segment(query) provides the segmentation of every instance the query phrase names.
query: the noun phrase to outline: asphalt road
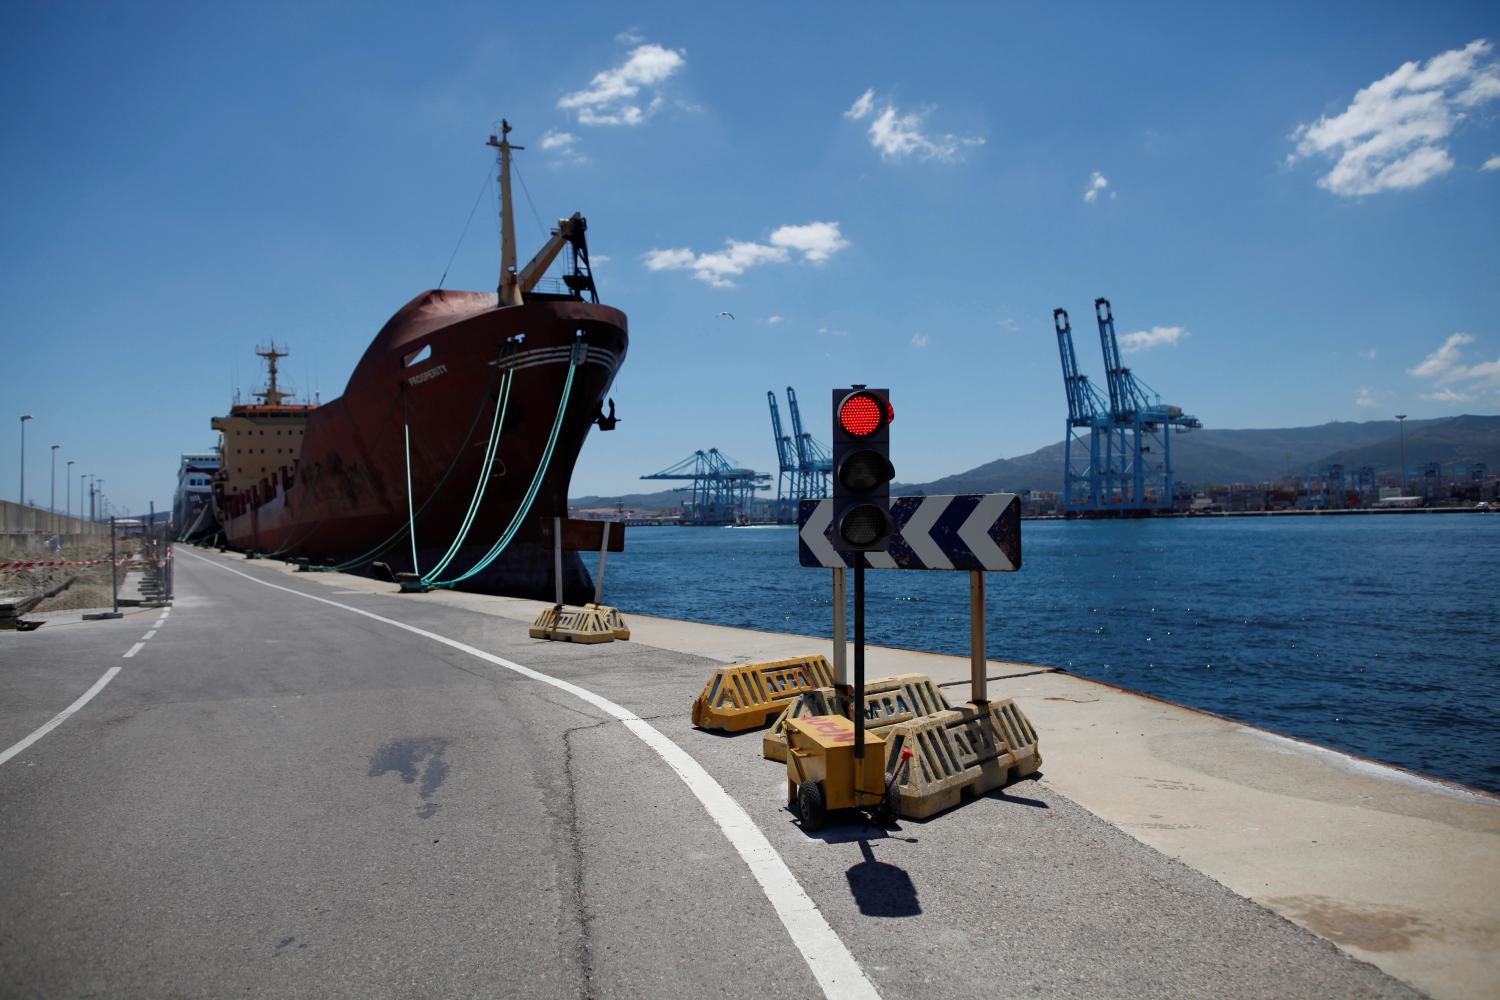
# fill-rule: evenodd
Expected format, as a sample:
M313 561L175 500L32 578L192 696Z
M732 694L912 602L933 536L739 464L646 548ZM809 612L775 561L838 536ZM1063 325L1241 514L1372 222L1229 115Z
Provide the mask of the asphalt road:
M41 727L117 666L122 668L88 704L0 766L0 997L597 997L857 995L866 984L885 997L1410 997L1409 988L1138 842L1031 779L923 823L836 828L807 837L784 807L784 770L760 758L758 734L730 738L693 730L686 710L715 663L634 643L581 646L532 640L515 623L413 596L338 592L319 582L228 556L178 558L176 604L164 622L155 611L0 636L0 755ZM573 685L632 712L692 758L745 813L866 979L821 985L812 970L830 957L822 944L798 946L767 890L678 768L631 725L584 697L440 641L449 639ZM356 614L361 608L428 634ZM323 598L317 602L237 574Z

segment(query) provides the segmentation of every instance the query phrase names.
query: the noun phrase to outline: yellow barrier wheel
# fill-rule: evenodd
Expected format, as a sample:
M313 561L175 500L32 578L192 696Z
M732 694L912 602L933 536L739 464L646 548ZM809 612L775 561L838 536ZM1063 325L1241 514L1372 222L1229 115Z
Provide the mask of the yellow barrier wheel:
M813 781L805 781L797 787L797 804L802 828L809 832L821 829L826 821L826 802L823 790L819 784Z

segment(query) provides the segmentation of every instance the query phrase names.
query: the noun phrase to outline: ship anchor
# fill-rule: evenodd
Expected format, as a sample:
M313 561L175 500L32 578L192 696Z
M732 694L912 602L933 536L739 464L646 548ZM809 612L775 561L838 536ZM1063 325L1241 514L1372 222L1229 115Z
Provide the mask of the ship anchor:
M608 413L606 417L602 403L599 413L594 420L602 432L612 431L620 420L616 416L616 409L614 401L611 397L608 401Z

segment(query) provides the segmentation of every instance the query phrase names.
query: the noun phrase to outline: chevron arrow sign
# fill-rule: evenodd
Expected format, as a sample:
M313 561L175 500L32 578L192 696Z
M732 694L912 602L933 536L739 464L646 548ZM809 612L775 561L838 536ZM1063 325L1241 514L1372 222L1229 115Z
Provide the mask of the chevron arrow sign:
M988 571L1011 572L1021 567L1020 505L1014 493L890 497L890 512L897 529L884 552L842 553L833 548L832 500L800 499L798 520L800 565L811 567L854 567L856 559L863 557L866 568Z

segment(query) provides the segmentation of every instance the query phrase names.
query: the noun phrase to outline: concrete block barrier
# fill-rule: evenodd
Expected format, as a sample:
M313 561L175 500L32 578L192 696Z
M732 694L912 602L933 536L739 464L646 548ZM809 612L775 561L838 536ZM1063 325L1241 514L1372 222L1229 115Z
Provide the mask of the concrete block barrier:
M927 674L910 673L869 681L865 689L866 732L879 734L899 723L950 710L951 706L941 691ZM823 715L840 715L852 719L848 699L834 688L825 687L803 694L783 711L763 738L763 755L765 759L785 762L787 758L786 723L789 719Z
M965 703L949 711L895 725L885 734L889 750L887 759L898 791L901 816L913 819L924 819L1036 771L1041 763L1034 727L1011 699L985 704ZM901 752L908 749L913 753L908 759Z
M702 728L736 733L768 725L802 694L834 684L832 666L821 655L719 668L712 676L701 694L693 703L691 713L692 723Z

